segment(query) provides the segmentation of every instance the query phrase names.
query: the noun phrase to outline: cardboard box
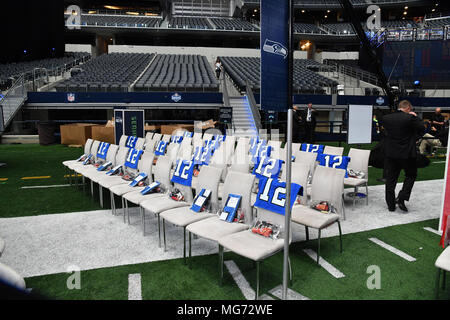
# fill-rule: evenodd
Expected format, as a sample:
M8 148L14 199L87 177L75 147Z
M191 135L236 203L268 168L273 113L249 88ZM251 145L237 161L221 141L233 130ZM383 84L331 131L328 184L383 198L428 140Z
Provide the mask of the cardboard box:
M161 134L167 134L172 135L178 129L185 129L185 130L193 132L194 130L194 125L186 124L173 124L169 125L161 125Z
M92 127L92 139L94 140L98 140L103 142L107 142L113 144L115 143L115 140L114 127L110 127L97 125Z
M205 130L209 128L214 128L217 121L215 121L212 119L198 123L196 127L198 129L200 129Z
M96 126L95 124L76 123L72 124L60 125L61 139L61 144L70 145L84 145L87 139L92 137L92 127Z
M161 129L161 126L159 125L145 125L144 128L145 131L156 131Z

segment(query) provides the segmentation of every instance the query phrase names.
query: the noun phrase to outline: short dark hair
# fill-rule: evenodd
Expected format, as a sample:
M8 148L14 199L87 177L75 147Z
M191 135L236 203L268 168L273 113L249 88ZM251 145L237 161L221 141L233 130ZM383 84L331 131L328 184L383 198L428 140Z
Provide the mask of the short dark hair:
M413 108L412 104L407 100L403 100L399 102L398 109L400 109Z

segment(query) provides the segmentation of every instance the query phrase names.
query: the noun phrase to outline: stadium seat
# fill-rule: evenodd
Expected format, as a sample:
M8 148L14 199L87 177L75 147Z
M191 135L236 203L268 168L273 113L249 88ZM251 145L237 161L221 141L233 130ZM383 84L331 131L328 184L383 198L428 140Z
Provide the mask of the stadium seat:
M341 156L343 155L344 149L343 147L325 146L324 149L323 153L326 154Z
M26 285L25 281L22 276L21 276L14 270L10 267L2 263L0 263L0 279L5 283L20 290L24 290L26 289Z
M436 292L436 299L440 298L439 297L439 293L440 281L441 270L442 270L443 274L443 284L442 282L443 289L445 289L446 277L446 273L450 271L450 246L447 246L445 250L440 254L435 263L435 267L439 270L437 270Z

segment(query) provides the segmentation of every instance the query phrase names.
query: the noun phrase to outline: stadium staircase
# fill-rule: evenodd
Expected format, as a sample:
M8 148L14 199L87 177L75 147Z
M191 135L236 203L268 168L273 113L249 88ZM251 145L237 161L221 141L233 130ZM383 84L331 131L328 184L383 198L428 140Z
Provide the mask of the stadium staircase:
M258 135L258 128L257 121L252 110L248 96L240 96L238 97L230 97L230 105L232 108L233 126L235 135L241 137L253 137Z
M27 91L25 86L24 75L18 78L8 91L6 93L0 103L3 115L3 119L0 116L0 121L3 120L4 121L0 125L0 137L7 127L12 121L14 117L18 112L21 108L25 102L27 97Z

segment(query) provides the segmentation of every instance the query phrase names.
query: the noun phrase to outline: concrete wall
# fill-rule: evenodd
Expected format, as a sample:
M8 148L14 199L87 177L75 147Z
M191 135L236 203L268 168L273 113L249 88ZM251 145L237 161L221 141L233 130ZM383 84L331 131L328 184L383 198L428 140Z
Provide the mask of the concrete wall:
M315 60L321 63L322 63L324 59L328 59L347 60L358 60L359 58L359 52L320 52L315 54Z

